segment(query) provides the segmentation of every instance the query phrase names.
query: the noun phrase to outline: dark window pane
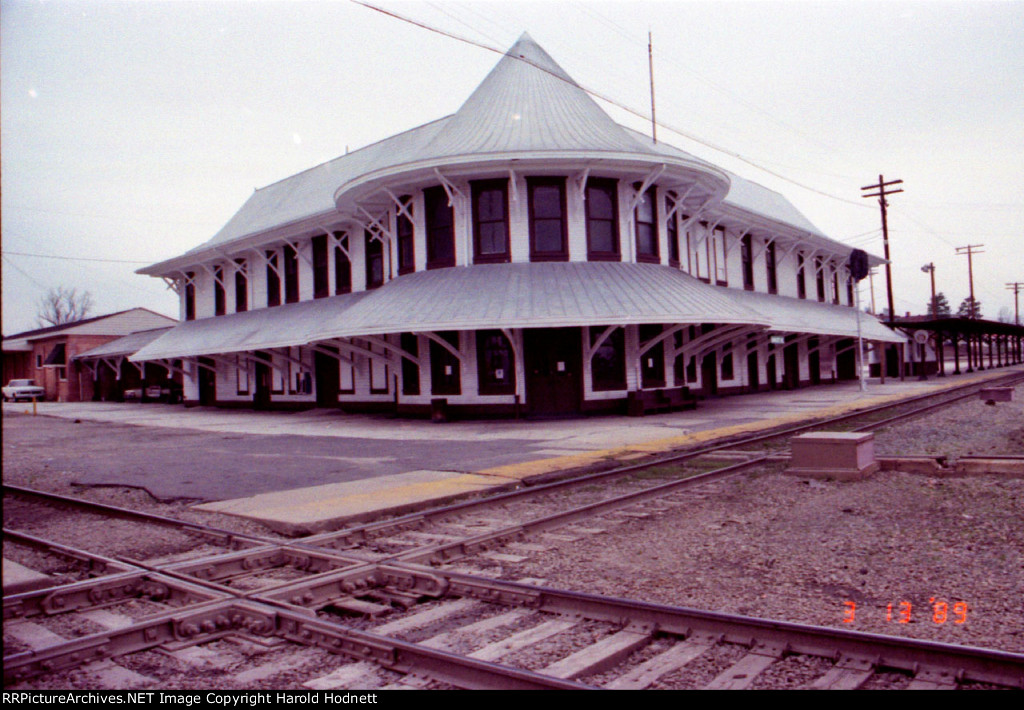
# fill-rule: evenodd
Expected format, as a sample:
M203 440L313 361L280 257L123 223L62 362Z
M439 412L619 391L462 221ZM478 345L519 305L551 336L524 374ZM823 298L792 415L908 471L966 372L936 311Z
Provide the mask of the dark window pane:
M335 247L335 294L343 294L351 292L351 264L349 259L344 250L340 247ZM346 236L343 241L347 245L348 241Z
M443 394L456 395L461 393L461 376L459 360L446 348L432 340L430 344L431 374L431 393L437 395ZM437 334L457 350L459 346L459 337L457 332L445 332Z
M383 262L383 246L381 240L374 238L369 232L365 232L365 241L366 277L367 284L365 288L370 289L378 287L383 284L384 279Z
M609 220L615 217L614 192L610 191L605 187L598 187L588 186L586 198L588 202L588 215L594 219L602 219Z
M396 225L398 240L398 271L400 275L414 271L414 233L412 221L403 214L399 214L396 221ZM406 209L411 209L411 197L405 196L399 199Z
M328 263L328 248L326 235L320 235L312 238L313 272L314 298L322 298L327 296L329 292Z
M266 253L267 261L266 277L267 281L267 292L268 306L276 306L280 305L280 277L277 270L278 256L276 252L272 251Z
M613 225L609 222L600 222L596 221L590 223L590 248L592 251L605 252L610 252L615 251L616 247Z
M562 218L562 209L561 188L558 186L547 186L539 185L533 188L533 213L535 218Z
M624 345L624 329L616 328L594 353L591 361L592 377L592 387L594 391L626 390L625 350ZM604 331L604 327L591 327L590 332L591 344L596 343Z
M653 255L657 253L657 246L654 226L650 224L637 223L637 241L638 253L642 255Z
M480 394L513 394L515 389L514 357L511 345L503 333L499 331L478 331L477 336L477 350L479 389Z
M454 265L455 252L452 208L448 204L448 198L443 186L424 189L427 233L427 254L428 268L436 268Z
M563 251L562 234L562 224L561 220L536 220L534 223L534 250L537 252L544 252L559 253Z
M504 190L498 189L490 189L484 191L479 194L478 203L478 217L481 221L490 222L503 220L505 216L505 201Z
M246 311L248 306L248 280L246 274L246 261L243 259L236 259L237 267L235 273L235 312L242 312Z
M294 247L286 245L283 252L284 256L285 298L286 303L294 303L299 301L299 282L298 259L297 253Z
M566 239L565 206L565 180L561 178L528 178L531 259L543 261L564 260L568 258Z
M401 361L402 383L402 392L406 395L420 395L420 378L419 367L417 363L402 356ZM400 339L400 344L402 349L414 356L418 356L419 352L418 345L418 338L415 334L407 333L402 333Z
M479 248L481 254L502 254L506 252L505 235L505 223L479 224Z

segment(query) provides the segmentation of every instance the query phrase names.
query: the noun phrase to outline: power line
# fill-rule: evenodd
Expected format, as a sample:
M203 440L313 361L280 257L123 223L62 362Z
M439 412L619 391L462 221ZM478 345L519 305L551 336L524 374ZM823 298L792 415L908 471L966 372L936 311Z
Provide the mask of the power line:
M150 264L155 262L153 261L125 260L78 257L63 256L43 254L19 252L7 250L3 250L3 255L23 256L30 257L54 259L58 260L96 262L111 263L136 264Z
M661 127L706 147L739 160L765 173L808 191L851 205L862 207L867 206L801 183L780 173L774 171L740 154L701 138L673 125L662 122L657 123ZM388 16L443 36L492 52L505 56L506 52L499 48L487 45L479 41L458 35L372 4L363 0L349 0L354 3ZM650 120L650 116L601 93L560 76L529 60L521 57L512 57L548 74L557 79L580 89L591 96L606 102L646 122Z
M42 284L31 275L16 265L13 261L6 257L5 253L0 255L0 257L11 267L20 273L32 283L40 288L45 289L48 288Z

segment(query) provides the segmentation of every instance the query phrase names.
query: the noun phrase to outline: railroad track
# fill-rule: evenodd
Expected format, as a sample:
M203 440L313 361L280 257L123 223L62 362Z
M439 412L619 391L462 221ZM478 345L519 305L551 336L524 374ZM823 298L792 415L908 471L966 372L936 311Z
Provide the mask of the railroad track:
M813 428L836 426L837 419L722 443L615 469L288 542L5 485L5 495L166 529L214 544L155 559L99 554L16 530L4 530L5 542L29 547L86 568L74 583L4 598L5 648L21 651L4 657L5 685L24 683L39 675L67 673L82 666L120 668L112 659L159 649L171 654L231 641L259 649L296 644L357 659L321 682L323 687L373 683L420 687L708 687L758 687L780 674L801 677L810 687L973 687L974 683L1024 688L1024 656L769 621L576 594L460 573L452 566L470 556L510 561L544 545L531 541L554 530L593 535L622 521L655 515L687 502L687 493L708 482L772 463L776 456L744 453L738 449ZM975 387L900 403L899 419L973 395ZM669 466L681 467L668 481L640 474ZM123 668L126 685L160 681ZM727 467L701 460L722 454L743 459ZM890 426L896 419L886 416L856 429ZM881 417L892 405L856 413L861 416ZM1023 378L1015 374L1000 379L1010 384ZM598 481L612 483L591 492ZM584 506L579 496L592 494Z

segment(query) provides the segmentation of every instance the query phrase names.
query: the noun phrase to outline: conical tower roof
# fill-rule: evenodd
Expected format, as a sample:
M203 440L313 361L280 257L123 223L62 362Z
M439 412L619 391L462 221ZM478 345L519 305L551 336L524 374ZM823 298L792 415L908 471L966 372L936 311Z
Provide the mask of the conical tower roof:
M634 153L648 153L648 149L612 120L597 104L526 32L518 40L424 150L424 154L437 157L457 155L556 151L603 151Z

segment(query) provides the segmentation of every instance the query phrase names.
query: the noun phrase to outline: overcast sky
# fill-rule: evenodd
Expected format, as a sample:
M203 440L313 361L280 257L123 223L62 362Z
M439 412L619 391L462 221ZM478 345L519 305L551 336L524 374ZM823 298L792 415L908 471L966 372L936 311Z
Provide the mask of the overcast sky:
M176 316L176 301L160 280L133 274L141 266L180 254L212 237L255 189L382 138L454 112L499 59L499 55L349 2L131 2L0 0L3 333L35 328L36 304L49 287L64 286L92 292L96 315L139 305ZM1024 280L1024 2L625 2L381 2L396 13L504 51L526 30L582 85L641 113L650 113L646 32L653 31L659 138L786 195L821 231L877 254L883 253L877 201L861 198L860 188L884 177L904 180L905 193L890 197L890 231L897 313L925 311L930 283L919 267L934 261L938 284L954 308L968 295L967 258L955 256L955 246L986 245L974 261L976 294L988 319L1014 304L1006 283ZM649 122L602 102L614 119L649 133ZM877 306L885 305L884 279L874 279Z

